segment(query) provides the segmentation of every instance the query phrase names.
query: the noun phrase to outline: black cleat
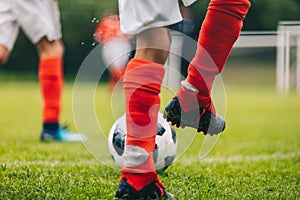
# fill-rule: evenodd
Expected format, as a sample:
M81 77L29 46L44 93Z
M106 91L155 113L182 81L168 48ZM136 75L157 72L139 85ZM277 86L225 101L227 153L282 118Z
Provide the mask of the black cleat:
M211 112L205 107L199 107L199 109L191 110L193 111L184 112L181 108L179 101L177 97L174 97L169 103L166 107L164 113L164 118L174 126L183 128L187 126L190 127L197 129L197 132L203 132L205 136L207 134L212 135L216 135L224 131L226 124L225 120L220 116L219 115L215 115Z
M161 200L170 199L175 199L174 195L170 194L165 191L164 187L160 182L156 180L143 188L141 190L137 191L130 185L127 182L126 178L123 178L119 184L118 188L115 195L115 200L152 200L157 199Z

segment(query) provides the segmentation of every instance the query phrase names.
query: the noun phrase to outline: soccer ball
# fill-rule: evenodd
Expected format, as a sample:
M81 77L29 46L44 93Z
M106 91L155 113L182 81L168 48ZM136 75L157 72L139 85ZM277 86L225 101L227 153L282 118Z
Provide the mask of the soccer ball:
M156 141L155 148L153 154L156 170L159 173L164 171L167 167L171 165L174 160L176 155L177 145L176 133L174 129L163 117L161 113L158 113L158 119L156 137ZM120 169L122 168L124 163L124 159L122 156L124 151L126 136L126 115L124 114L119 118L118 118L112 126L109 132L108 139L108 145L110 154L117 168Z

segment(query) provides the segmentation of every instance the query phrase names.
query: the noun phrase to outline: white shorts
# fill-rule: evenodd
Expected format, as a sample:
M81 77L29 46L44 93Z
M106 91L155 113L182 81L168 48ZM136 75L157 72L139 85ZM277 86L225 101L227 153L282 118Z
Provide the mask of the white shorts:
M19 27L21 27L30 40L35 44L43 37L46 36L49 41L57 40L62 37L61 31L60 14L57 0L0 0L0 43L7 47L10 51L12 49L16 40L19 31Z
M119 6L119 10L121 31L126 34L136 34L148 29L152 28L168 26L176 23L182 21L182 17L180 12L178 0L118 0ZM197 0L182 0L184 5L185 6L189 6Z
M178 0L119 0L119 10L121 31L126 34L136 34L148 29L152 28L161 27L167 26L181 21L182 17L180 12Z

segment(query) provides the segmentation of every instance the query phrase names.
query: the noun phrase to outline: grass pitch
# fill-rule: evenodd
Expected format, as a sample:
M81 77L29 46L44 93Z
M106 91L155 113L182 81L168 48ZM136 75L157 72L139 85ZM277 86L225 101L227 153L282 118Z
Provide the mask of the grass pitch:
M234 83L228 79L229 85L225 84L227 97L226 118L228 126L207 158L203 160L198 159L199 148L203 140L203 135L196 135L190 148L170 167L160 176L170 193L174 193L178 199L300 199L300 97L294 93L284 96L279 96L270 82L264 83L253 80L239 84ZM36 81L7 81L0 81L0 178L0 199L112 199L119 180L119 172L112 168L101 164L89 153L83 144L42 143L38 140L41 129L41 103L38 84ZM70 128L75 130L72 112L72 102L73 84L68 82L65 86L62 115L61 120L70 123ZM107 108L96 105L99 120L107 120L104 131L108 130L113 121L111 116L102 117L100 113L105 113ZM106 85L100 85L97 90L100 96L98 101L107 101L110 97L110 93Z

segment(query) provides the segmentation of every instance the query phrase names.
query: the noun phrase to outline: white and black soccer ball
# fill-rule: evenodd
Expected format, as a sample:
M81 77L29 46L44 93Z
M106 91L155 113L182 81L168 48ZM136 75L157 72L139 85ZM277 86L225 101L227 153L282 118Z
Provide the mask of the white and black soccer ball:
M162 114L158 112L158 121L157 126L156 141L155 148L153 154L156 170L158 172L164 171L167 167L171 165L174 160L176 156L177 146L177 142L176 133L173 127L164 119ZM124 163L123 154L125 145L126 135L126 115L124 114L119 118L118 118L112 126L109 132L108 139L108 145L110 153L117 168L120 169L122 168Z

